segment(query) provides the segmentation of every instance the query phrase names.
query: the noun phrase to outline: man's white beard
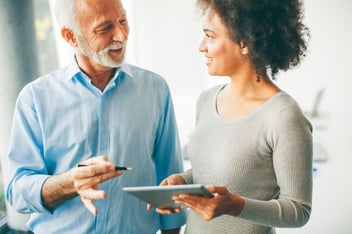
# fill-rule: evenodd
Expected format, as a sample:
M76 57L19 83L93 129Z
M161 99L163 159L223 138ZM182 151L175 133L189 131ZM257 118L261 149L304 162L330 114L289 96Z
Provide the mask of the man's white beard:
M90 58L94 60L98 63L104 66L114 68L121 66L124 60L125 56L125 50L124 52L121 56L115 59L109 56L108 52L110 51L108 50L117 50L121 48L126 48L126 42L115 42L111 44L104 49L96 53L90 49L90 48L85 38L81 35L77 35L78 41L78 46L83 54Z

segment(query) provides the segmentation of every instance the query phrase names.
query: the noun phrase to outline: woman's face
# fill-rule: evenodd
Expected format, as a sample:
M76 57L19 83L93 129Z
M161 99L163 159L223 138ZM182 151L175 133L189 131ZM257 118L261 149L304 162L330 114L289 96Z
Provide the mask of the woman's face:
M204 36L199 47L200 52L204 53L206 60L206 64L208 67L208 74L216 76L232 76L236 74L239 70L243 61L240 46L236 43L231 40L229 36L228 30L218 15L209 10L205 16L203 24L203 28Z

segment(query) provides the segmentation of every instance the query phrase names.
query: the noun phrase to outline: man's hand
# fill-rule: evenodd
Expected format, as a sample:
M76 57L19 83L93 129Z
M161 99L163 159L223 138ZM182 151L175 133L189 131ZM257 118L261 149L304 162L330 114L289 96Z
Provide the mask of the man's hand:
M106 196L105 191L99 191L98 188L99 184L105 181L121 175L123 171L116 171L114 165L109 162L106 156L97 156L80 163L87 166L81 167L76 167L64 173L48 177L44 183L41 191L43 203L47 209L51 210L70 199L80 195L81 199L88 210L95 215L96 215L98 211L93 203L94 200L99 199L104 199Z
M77 192L81 198L82 201L86 207L92 214L97 215L98 211L94 204L94 200L103 199L106 197L106 192L102 190L99 190L99 184L110 179L114 178L123 174L122 170L115 170L115 166L109 162L107 156L98 156L79 163L85 166L72 169L71 174L73 182L74 187Z

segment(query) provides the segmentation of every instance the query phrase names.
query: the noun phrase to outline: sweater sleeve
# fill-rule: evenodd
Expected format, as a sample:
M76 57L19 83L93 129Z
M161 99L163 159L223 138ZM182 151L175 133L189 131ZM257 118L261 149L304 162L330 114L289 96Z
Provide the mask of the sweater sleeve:
M185 172L181 174L179 174L186 182L186 184L193 184L192 169L190 169Z
M267 226L280 227L299 227L308 222L311 210L312 188L312 127L310 123L304 116L300 108L296 105L292 105L279 112L273 120L271 128L269 132L268 140L273 150L273 164L277 181L277 185L279 188L279 192L273 199L266 201L261 201L249 198L245 198L245 205L239 217L257 223Z

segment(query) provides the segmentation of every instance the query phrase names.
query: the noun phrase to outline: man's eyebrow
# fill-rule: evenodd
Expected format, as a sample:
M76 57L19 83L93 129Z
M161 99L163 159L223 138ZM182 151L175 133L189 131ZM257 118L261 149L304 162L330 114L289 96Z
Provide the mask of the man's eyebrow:
M99 25L94 26L94 31L104 28L110 25L111 23L111 21L105 21L98 24Z
M97 29L97 28L106 26L112 23L114 21L110 20L105 20L107 21L104 21L96 25L94 28ZM127 18L127 15L125 10L124 12L122 12L120 19L121 21L121 18Z

